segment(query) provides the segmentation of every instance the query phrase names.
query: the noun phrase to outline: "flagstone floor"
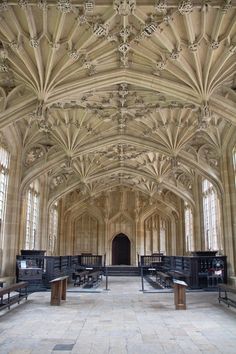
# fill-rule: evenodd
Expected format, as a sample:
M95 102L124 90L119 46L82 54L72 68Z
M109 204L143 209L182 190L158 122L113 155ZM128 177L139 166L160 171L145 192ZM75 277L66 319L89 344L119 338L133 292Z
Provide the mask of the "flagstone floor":
M154 291L145 283L145 292L140 291L141 286L140 277L109 277L108 290L104 290L106 285L104 279L99 287L93 290L82 291L79 287L68 286L67 300L59 306L50 306L50 292L40 292L31 294L28 299L10 310L0 311L0 354L43 354L50 353L107 354L124 354L201 353L236 353L236 309L229 308L224 304L218 304L218 292L190 292L186 293L187 303L187 310L175 311L172 292Z

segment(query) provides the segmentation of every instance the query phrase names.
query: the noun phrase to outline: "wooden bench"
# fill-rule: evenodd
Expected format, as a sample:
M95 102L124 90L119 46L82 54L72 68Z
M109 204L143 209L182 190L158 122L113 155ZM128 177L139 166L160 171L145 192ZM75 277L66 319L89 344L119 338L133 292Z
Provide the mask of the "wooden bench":
M51 300L50 304L53 305L59 305L61 304L61 300L66 300L67 282L67 278L68 280L69 276L61 276L63 277L59 277L50 281L51 285Z
M86 283L88 278L89 272L90 271L85 270L83 271L81 271L74 273L74 286L79 286Z
M229 293L234 294L236 294L236 288L232 286L226 284L220 283L222 284L218 284L219 294L219 298L218 296L219 303L222 301L228 305L228 307L231 306L236 307L236 296L233 300L232 296L230 297Z
M0 310L7 308L10 309L10 306L17 303L19 304L24 297L27 301L28 294L27 290L28 282L19 282L6 287L0 289Z
M171 285L171 276L168 274L160 271L156 271L156 282L161 286L167 288L165 287L170 287Z
M101 281L102 272L100 271L93 271L89 273L88 276L88 280L87 284L92 286L97 284L100 279Z

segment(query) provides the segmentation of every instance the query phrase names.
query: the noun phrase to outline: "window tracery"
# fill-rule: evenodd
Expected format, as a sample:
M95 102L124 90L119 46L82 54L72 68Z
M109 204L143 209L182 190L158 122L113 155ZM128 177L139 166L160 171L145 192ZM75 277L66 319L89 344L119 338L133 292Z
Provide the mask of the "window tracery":
M192 210L190 206L187 202L185 202L184 209L185 227L185 244L186 252L189 252L193 251L194 247L193 234L193 215Z
M25 247L27 249L35 249L37 240L39 223L39 186L38 180L37 180L31 184L28 189L27 194L27 201L26 222Z
M219 202L216 190L209 180L204 179L202 183L202 188L203 208L204 228L205 248L208 250L219 250L220 246L220 233Z
M4 228L5 214L7 199L8 182L9 176L9 171L10 155L9 153L4 147L0 146L0 239L1 243L0 244L0 248L3 248L3 240Z

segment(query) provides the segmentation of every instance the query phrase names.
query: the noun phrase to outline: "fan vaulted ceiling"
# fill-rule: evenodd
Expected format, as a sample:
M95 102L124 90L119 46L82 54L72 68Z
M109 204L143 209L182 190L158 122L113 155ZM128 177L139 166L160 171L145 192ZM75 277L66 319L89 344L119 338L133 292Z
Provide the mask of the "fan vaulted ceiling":
M152 198L157 198L163 193L170 191L194 204L192 188L196 173L206 176L220 186L219 162L223 151L236 131L236 4L229 0L196 1L186 0L47 0L2 0L0 6L0 128L5 131L14 129L18 142L23 148L23 171L22 183L26 183L43 174L47 174L50 181L50 198L53 200L74 190L80 190L82 194L92 196L120 186L141 191Z

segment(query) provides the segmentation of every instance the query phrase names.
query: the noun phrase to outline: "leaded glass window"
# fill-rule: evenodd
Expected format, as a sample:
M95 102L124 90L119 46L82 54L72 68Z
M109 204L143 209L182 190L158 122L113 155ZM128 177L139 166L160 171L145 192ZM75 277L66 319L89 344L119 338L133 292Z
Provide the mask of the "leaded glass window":
M193 217L192 210L188 203L185 202L184 212L185 222L185 239L186 251L189 252L193 251L194 247L193 242Z
M0 235L1 245L3 241L4 228L5 222L5 214L7 199L8 182L9 174L9 173L10 154L5 148L1 147L0 146ZM0 246L3 247L3 245Z
M219 207L219 203L217 193L213 185L206 178L203 182L202 186L203 206L204 228L205 244L207 250L218 250L220 246L219 244L220 240L220 228Z
M25 248L28 249L35 249L38 234L39 220L39 192L38 181L35 181L35 182L31 184L27 192L27 203L26 224L26 229Z

